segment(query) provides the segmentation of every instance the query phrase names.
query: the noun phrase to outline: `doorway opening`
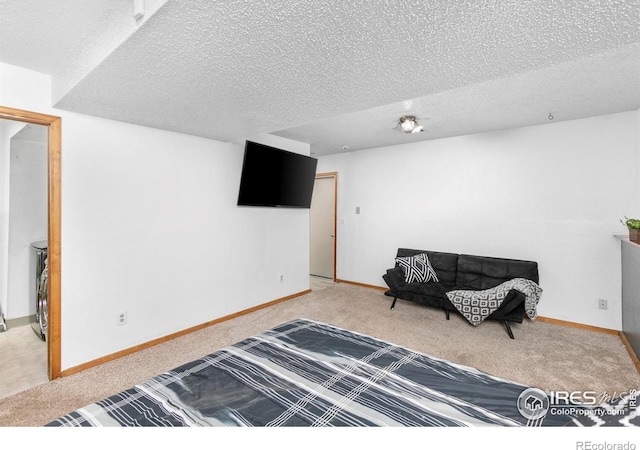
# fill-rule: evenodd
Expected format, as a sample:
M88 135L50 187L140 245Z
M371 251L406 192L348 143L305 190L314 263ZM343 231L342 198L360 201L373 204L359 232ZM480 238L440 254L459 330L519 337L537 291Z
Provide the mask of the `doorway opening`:
M16 121L39 125L47 126L47 205L48 219L47 230L48 252L47 258L48 274L46 281L48 311L46 340L47 344L47 362L48 378L52 380L61 376L61 344L60 340L61 330L60 310L61 310L61 199L60 191L61 181L61 117L29 111L0 106L0 119Z
M336 281L337 218L337 172L316 174L310 210L310 276L319 281L332 282Z

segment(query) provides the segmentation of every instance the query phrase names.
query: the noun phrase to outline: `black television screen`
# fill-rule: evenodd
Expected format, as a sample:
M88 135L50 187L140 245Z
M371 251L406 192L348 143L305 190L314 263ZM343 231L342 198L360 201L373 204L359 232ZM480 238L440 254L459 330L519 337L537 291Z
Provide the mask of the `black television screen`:
M243 206L255 206L305 208L310 207L315 178L317 159L307 156L290 152L255 142L247 141L246 144L237 205Z

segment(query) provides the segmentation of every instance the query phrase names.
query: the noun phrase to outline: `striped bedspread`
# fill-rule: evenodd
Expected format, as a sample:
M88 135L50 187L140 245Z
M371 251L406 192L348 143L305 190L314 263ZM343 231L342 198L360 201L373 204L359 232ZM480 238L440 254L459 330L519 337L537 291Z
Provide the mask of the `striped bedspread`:
M365 335L308 319L298 319L264 332L148 380L127 390L58 418L46 426L234 426L298 426L311 427L340 426L359 427L382 426L523 426L532 424L519 410L519 398L527 386L494 377L473 368L459 365ZM535 424L544 426L579 425L585 415L549 415Z

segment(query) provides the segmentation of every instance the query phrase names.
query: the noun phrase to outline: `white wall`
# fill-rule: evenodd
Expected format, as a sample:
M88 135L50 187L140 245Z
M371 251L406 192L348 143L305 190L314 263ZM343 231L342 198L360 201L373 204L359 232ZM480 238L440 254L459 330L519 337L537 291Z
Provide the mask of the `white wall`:
M8 209L9 193L9 180L10 142L7 136L6 125L11 122L0 121L0 316L0 324L6 313L7 308L8 278L8 219L9 213Z
M243 153L242 146L56 110L50 107L50 94L38 96L33 94L51 89L49 77L0 63L0 105L54 114L62 117L62 365L63 370L180 330L308 289L308 210L236 207ZM308 145L270 136L269 141L292 151L309 153ZM128 324L116 326L116 315L124 311L128 312ZM279 281L280 273L285 274L285 283Z
M0 120L0 310L7 319L21 317L17 310L15 315L10 313L8 304L9 294L9 226L10 222L9 218L10 214L9 208L10 202L11 160L11 140L26 124L19 122L4 120Z
M540 283L544 291L539 307L539 315L614 329L621 328L621 301L620 242L612 236L626 231L618 221L623 215L639 216L639 154L638 111L607 116L360 151L319 158L318 172L335 171L339 172L338 278L384 287L381 275L391 266L398 247L403 247L531 260L539 262ZM605 311L597 309L598 298L608 299L609 309ZM361 214L354 214L359 205Z
M7 305L8 265L8 223L9 179L10 143L6 131L6 125L12 122L0 121L0 317L0 324L2 321L2 317L6 316Z
M8 258L8 285L7 306L5 312L6 319L14 319L26 317L36 313L35 295L34 262L31 246L33 242L46 240L48 226L47 155L47 139L29 140L15 136L11 139L10 158L10 182Z

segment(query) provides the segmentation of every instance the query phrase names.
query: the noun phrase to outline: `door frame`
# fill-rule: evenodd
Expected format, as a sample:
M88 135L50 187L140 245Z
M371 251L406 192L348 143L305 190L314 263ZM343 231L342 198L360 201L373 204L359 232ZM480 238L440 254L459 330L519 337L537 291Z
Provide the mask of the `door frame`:
M337 184L338 172L327 172L325 173L317 173L314 179L323 178L333 178L333 193L334 197L333 214L333 233L334 237L333 242L333 272L332 281L336 283L337 277L336 278L337 271L336 267L337 255L337 241L338 237L337 230Z
M47 344L48 356L47 363L49 380L53 380L61 376L61 188L61 117L29 111L0 106L0 119L10 120L46 126L48 130L48 151L47 155L48 167L48 264L47 292L48 312L48 327Z

